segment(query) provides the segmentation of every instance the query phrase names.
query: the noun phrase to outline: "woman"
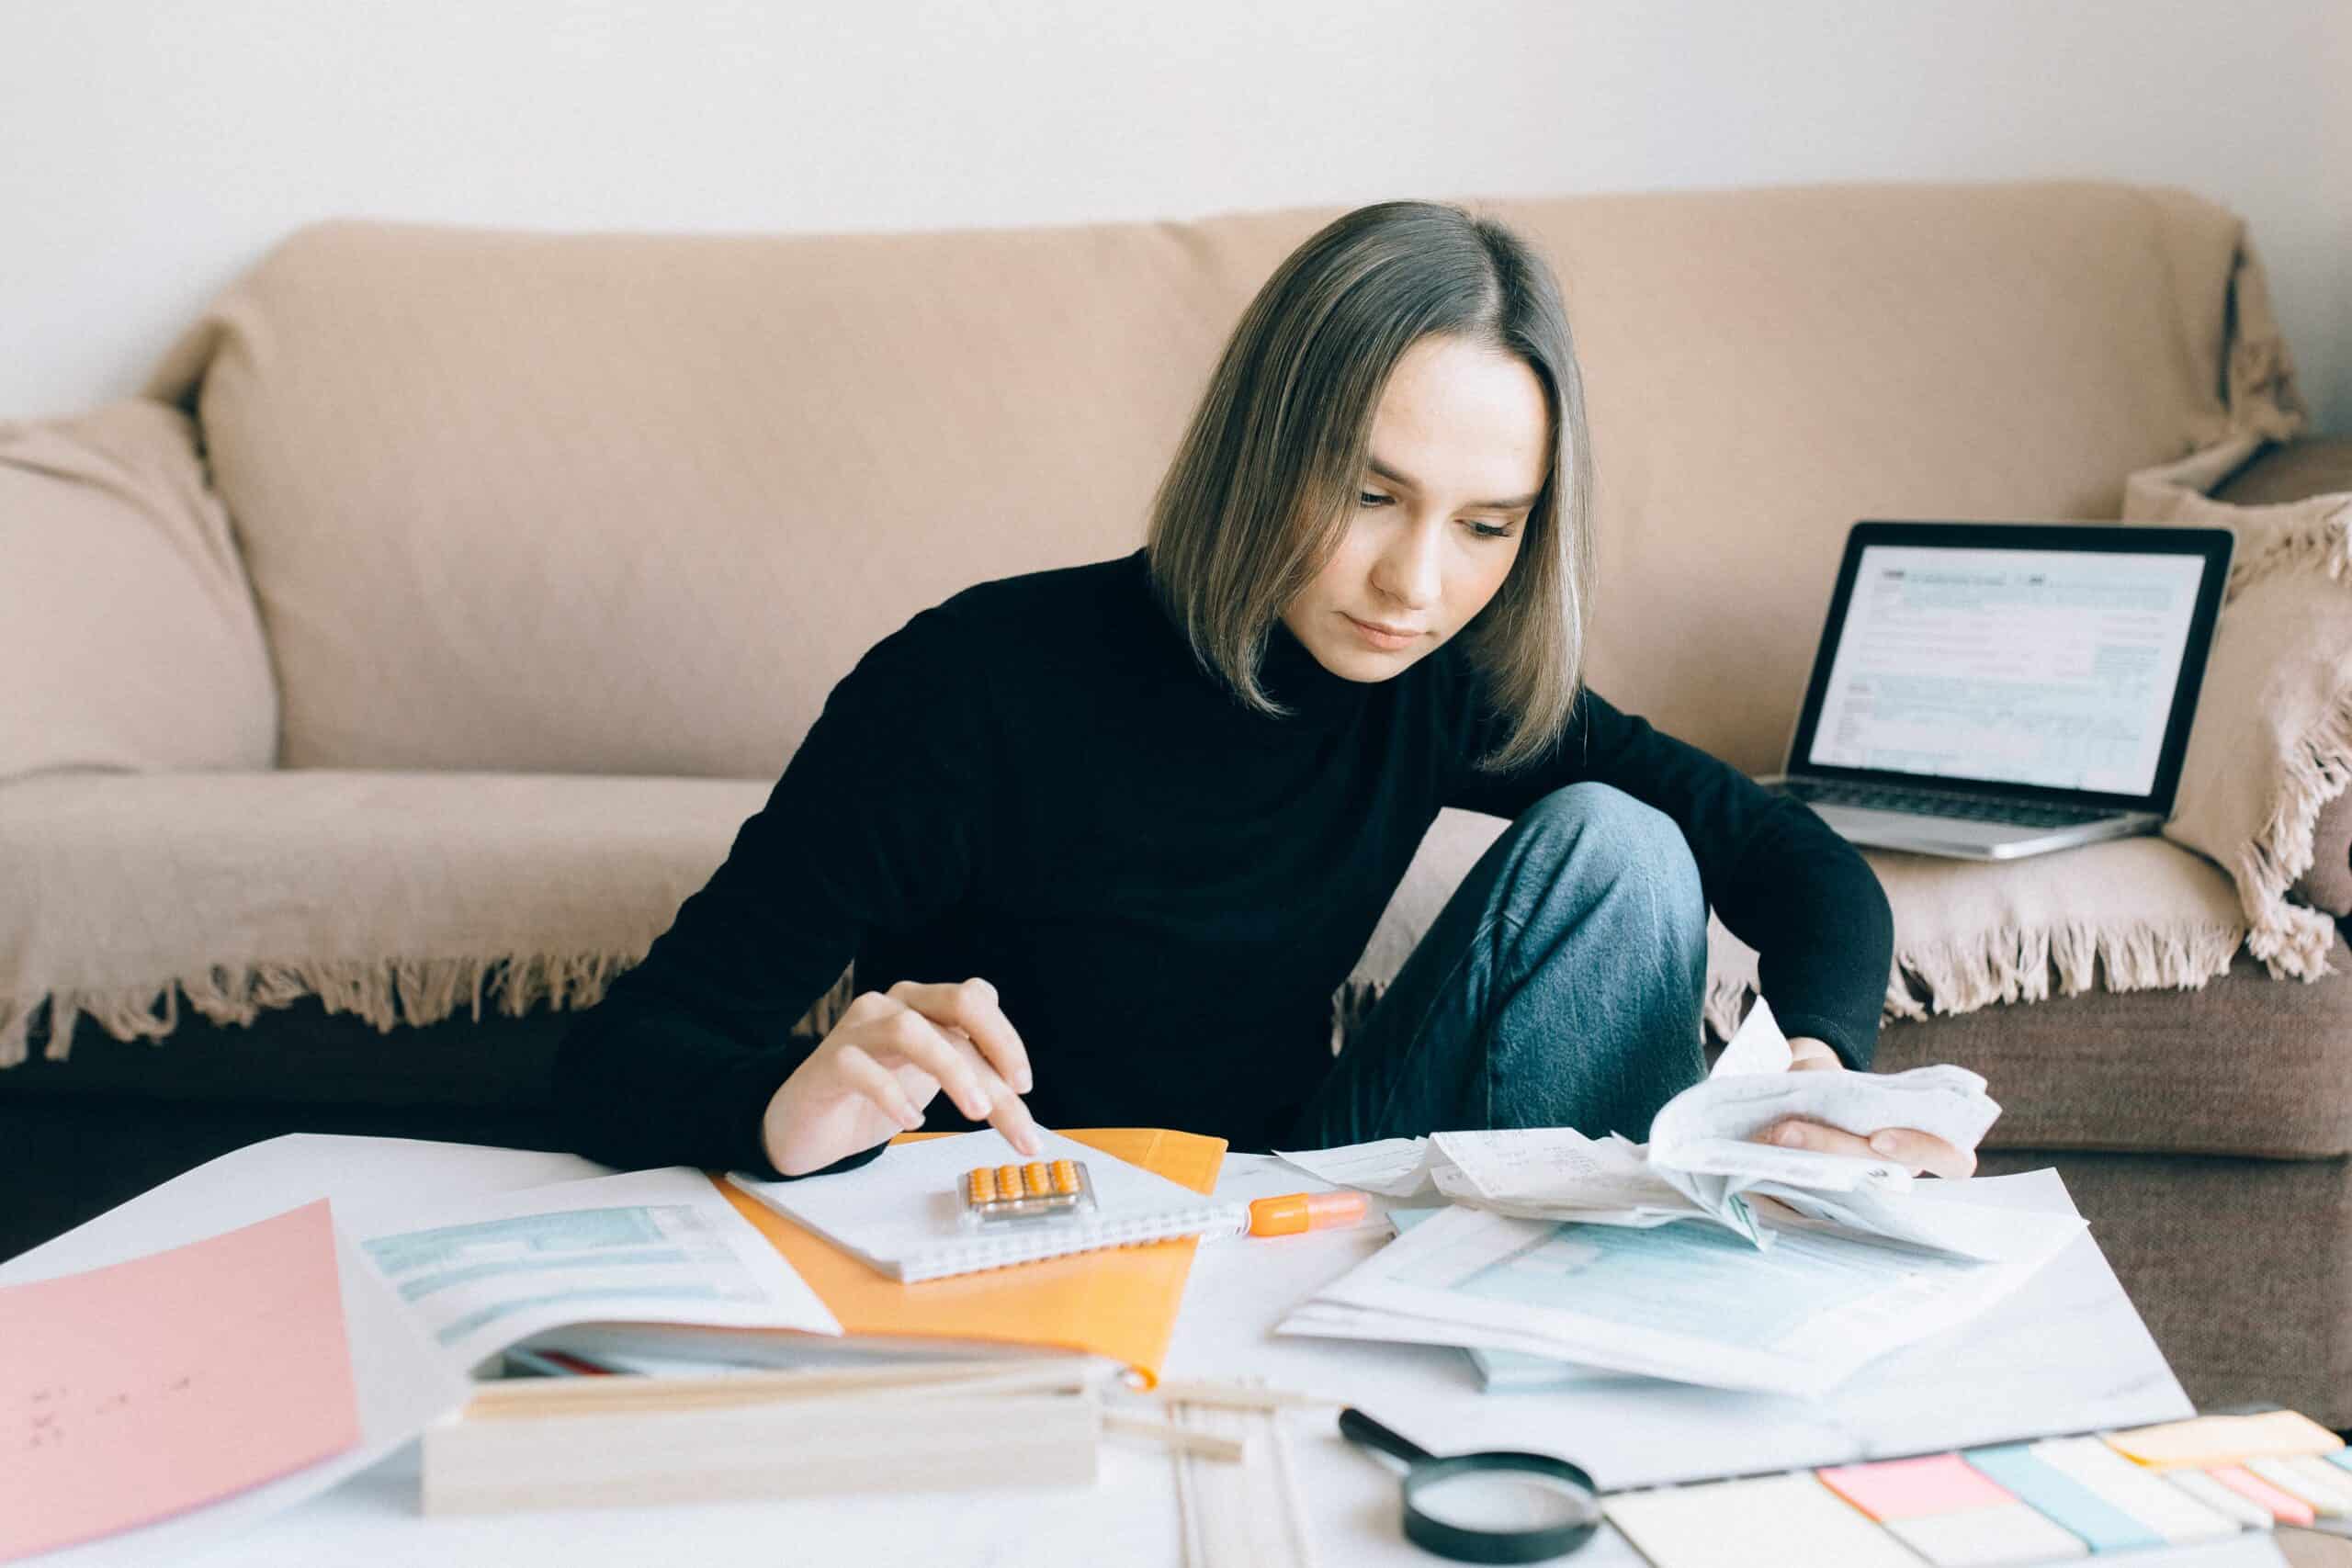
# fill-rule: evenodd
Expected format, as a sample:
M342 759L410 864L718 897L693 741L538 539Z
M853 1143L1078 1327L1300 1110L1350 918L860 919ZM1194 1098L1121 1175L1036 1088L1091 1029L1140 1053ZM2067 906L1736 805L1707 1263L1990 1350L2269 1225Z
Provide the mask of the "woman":
M683 1162L793 1177L861 1163L945 1095L964 1124L991 1123L1026 1153L1037 1124L1156 1124L1224 1134L1240 1147L1316 1146L1447 1128L1557 1125L1643 1137L1656 1110L1697 1077L1708 906L1761 953L1760 980L1805 1069L1868 1069L1892 947L1888 906L1866 863L1806 810L1578 688L1592 605L1589 453L1579 374L1555 283L1539 255L1505 227L1443 205L1394 201L1347 214L1285 260L1244 313L1155 499L1146 548L1125 558L983 583L915 616L847 675L724 863L560 1050L556 1099L575 1146L624 1167ZM1436 813L1449 805L1504 815L1512 825L1471 872L1345 1053L1329 1051L1329 1007ZM1796 1122L1773 1136L1961 1176L1973 1155L1900 1128L1871 1138ZM786 1031L854 955L858 996L814 1047Z

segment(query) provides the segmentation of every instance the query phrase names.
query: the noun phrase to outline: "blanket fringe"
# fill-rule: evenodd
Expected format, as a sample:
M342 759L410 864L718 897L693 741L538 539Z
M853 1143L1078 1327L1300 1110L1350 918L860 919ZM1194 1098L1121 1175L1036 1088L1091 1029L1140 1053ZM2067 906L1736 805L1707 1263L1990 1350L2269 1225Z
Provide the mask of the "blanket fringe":
M1756 988L1741 976L1710 975L1702 1005L1702 1033L1720 1041L1728 1041L1744 1018Z
M2282 762L2282 781L2264 823L2229 865L2250 924L2246 945L2276 978L2314 979L2327 973L2335 928L2328 914L2287 900L2290 888L2311 869L2314 832L2321 811L2352 785L2352 679L2343 679L2316 724L2294 740ZM2233 562L2226 596L2233 603L2252 584L2280 574L2311 574L2352 588L2352 494L2341 495L2310 517L2298 516L2312 502L2239 507L2211 501L2208 494L2231 465L2259 447L2255 436L2246 436L2176 463L2143 471L2129 481L2129 515L2234 525L2258 520L2269 525L2261 531L2236 525L2242 548ZM2251 532L2260 540L2249 550L2244 543Z
M1888 993L1886 1016L1916 1020L1973 1011L1990 1005L2046 1000L2054 993L2073 997L2098 987L2115 992L2148 989L2196 989L2226 972L2248 932L2241 925L2201 922L2170 927L2142 924L2103 929L2083 921L2047 927L2002 927L1973 942L1899 950Z
M2323 575L2340 583L2352 570L2352 494L2347 494L2324 513L2288 527L2275 528L2258 546L2233 559L2226 596L2233 601L2253 583L2283 573ZM2236 509L2258 516L2267 512L2285 513L2306 502Z
M2285 761L2279 792L2266 822L2237 856L2233 871L2252 928L2247 946L2277 976L2314 979L2329 971L2327 957L2335 937L2335 922L2324 912L2288 902L2287 890L2312 867L2316 823L2322 810L2352 785L2352 679L2345 680L2319 721L2297 739Z
M641 952L513 954L491 958L337 960L213 966L164 982L106 989L58 989L29 998L0 998L0 1069L28 1060L31 1022L45 1002L50 1017L44 1057L66 1060L78 1020L87 1018L117 1041L161 1040L178 1027L181 1001L215 1024L250 1026L265 1010L282 1009L305 997L316 997L328 1013L354 1013L386 1033L399 1026L437 1023L461 1012L479 1023L489 1010L517 1018L537 1006L550 1011L586 1010L602 999L613 981L645 956ZM852 996L852 975L846 971L794 1028L794 1034L820 1036L837 1021Z
M1974 942L1897 950L1884 998L1882 1019L1919 1021L1936 1014L1962 1014L1996 1003L2044 1000L2053 994L2074 996L2089 990L2197 989L2226 972L2248 932L2233 924L2140 925L2107 930L2076 921L2052 928L2005 927ZM1737 973L1709 976L1701 1014L1706 1036L1727 1041L1740 1023L1756 991L1752 979ZM1381 981L1352 977L1333 998L1333 1050L1367 1020L1385 988Z

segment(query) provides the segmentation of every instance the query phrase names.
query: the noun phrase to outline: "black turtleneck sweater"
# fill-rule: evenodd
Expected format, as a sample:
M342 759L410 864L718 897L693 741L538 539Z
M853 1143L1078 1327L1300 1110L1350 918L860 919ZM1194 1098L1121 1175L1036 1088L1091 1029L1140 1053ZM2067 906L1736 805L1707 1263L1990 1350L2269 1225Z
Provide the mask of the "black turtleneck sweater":
M1551 761L1503 777L1473 769L1500 733L1454 643L1376 684L1332 676L1278 622L1262 667L1268 692L1294 712L1275 718L1248 711L1202 667L1152 592L1143 551L1120 559L983 583L924 612L875 647L838 685L763 808L741 828L727 859L635 968L569 1032L559 1055L554 1097L564 1134L582 1153L626 1168L681 1163L774 1174L758 1135L768 1099L814 1045L787 1031L854 956L858 988L984 976L1030 1051L1036 1086L1027 1101L1042 1125L1163 1125L1269 1147L1331 1066L1329 1009L1438 810L1451 805L1510 817L1548 791L1586 779L1609 784L1667 812L1683 829L1714 910L1761 954L1760 983L1786 1032L1825 1038L1851 1066L1870 1065L1893 944L1888 905L1866 863L1806 809L1585 692ZM933 1125L961 1122L944 1098L929 1108Z

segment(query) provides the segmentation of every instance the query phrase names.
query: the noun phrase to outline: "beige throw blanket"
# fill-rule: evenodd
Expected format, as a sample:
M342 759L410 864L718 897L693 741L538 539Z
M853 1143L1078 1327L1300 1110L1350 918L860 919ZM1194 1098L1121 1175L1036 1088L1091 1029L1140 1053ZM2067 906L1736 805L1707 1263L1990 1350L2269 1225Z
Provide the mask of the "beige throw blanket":
M2312 869L2322 811L2352 784L2352 492L2275 505L2238 507L2211 501L2205 493L2256 454L2261 439L2248 434L2132 477L2126 494L2126 519L2230 527L2237 541L2228 589L2186 759L2176 812L2165 836L2211 858L2233 875L2249 928L2248 947L2276 976L2314 978L2326 971L2335 922L2325 914L2290 900L2290 889Z

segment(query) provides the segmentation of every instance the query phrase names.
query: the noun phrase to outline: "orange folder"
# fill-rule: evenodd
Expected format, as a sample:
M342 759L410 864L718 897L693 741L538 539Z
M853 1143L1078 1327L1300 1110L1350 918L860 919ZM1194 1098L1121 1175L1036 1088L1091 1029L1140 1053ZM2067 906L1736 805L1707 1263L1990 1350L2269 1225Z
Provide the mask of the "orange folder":
M718 1190L779 1250L840 1321L845 1334L932 1340L967 1340L1064 1348L1109 1356L1156 1380L1169 1346L1197 1241L1187 1239L1100 1250L913 1284L897 1282L722 1180ZM1065 1130L1065 1136L1204 1193L1212 1193L1227 1146L1223 1139L1160 1129ZM909 1139L949 1134L916 1134Z

